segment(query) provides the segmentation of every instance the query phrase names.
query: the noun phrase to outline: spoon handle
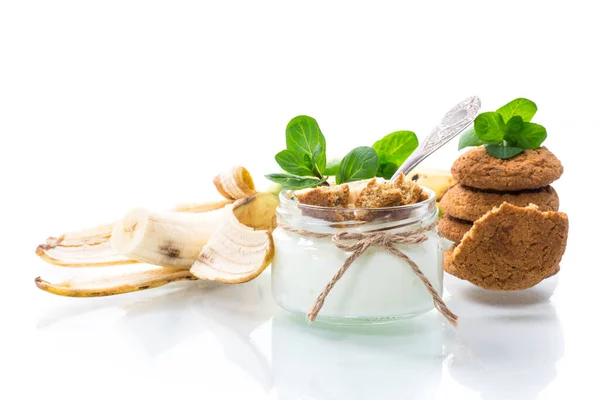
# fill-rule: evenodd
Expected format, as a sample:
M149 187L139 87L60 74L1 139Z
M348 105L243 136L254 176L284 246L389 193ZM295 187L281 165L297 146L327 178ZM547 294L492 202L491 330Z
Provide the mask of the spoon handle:
M476 95L465 100L458 104L447 113L442 120L419 146L400 167L390 180L394 180L402 173L407 174L422 161L435 151L462 132L473 122L479 111L481 103Z

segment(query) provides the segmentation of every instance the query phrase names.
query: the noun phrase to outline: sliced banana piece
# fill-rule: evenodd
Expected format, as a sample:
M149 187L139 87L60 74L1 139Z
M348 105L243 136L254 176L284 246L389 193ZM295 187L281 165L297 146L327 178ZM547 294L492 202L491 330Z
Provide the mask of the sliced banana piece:
M151 212L145 209L139 208L131 211L122 219L116 223L112 231L111 242L113 248L116 253L135 260L165 267L184 268L189 269L195 261L203 247L217 228L222 218L224 209L219 209L198 214L170 212Z
M227 206L224 210L223 218L218 228L203 249L190 270L193 275L199 279L227 283L243 283L255 278L269 265L274 255L274 246L272 236L268 230L256 230L241 223L236 216L232 206Z
M79 279L75 278L55 285L44 280L39 277L35 279L36 286L43 290L57 295L73 297L94 297L114 295L148 289L161 286L172 282L184 280L194 280L196 279L189 271L176 268L158 268L153 270L124 274L117 277L111 277L91 279Z
M245 167L237 166L228 171L215 177L213 181L217 189L226 199L235 200L256 194L255 186L252 177Z

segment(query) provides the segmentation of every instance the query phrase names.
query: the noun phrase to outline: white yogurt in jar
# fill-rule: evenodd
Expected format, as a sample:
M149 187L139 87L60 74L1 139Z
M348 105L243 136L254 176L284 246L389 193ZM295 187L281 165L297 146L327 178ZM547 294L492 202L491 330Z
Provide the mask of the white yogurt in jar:
M380 248L371 247L354 262L329 293L317 319L339 322L346 320L362 320L367 321L404 318L427 312L433 308L433 301L423 282L415 275L408 263ZM275 300L282 308L297 314L305 314L311 310L316 299L350 254L339 249L329 238L321 239L301 235L279 227L273 233L276 251L272 266L272 289ZM432 225L425 233L427 240L419 244L396 245L398 249L414 261L441 296L443 286L442 243L434 223L437 213L433 196L433 207L419 203L420 214L411 213L410 219L396 218L380 224L372 222L360 226L341 224L334 225L325 221L304 216L292 209L295 205L283 199L279 217L286 225L318 233L335 233L345 229L361 232L383 229L407 223L404 227L385 231L391 233L415 229L421 226Z

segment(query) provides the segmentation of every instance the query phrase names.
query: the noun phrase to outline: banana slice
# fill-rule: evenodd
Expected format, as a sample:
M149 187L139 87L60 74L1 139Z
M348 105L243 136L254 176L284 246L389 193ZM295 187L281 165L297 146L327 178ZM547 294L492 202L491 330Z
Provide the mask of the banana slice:
M224 209L220 209L197 214L170 212L152 212L139 208L131 211L122 219L116 223L112 231L111 242L113 248L116 253L138 261L168 267L189 269L195 261L203 247L217 228L222 218Z
M58 295L73 297L94 297L114 295L148 289L161 286L172 282L184 280L195 280L196 278L187 270L183 270L176 268L160 268L152 270L126 274L116 277L111 277L92 279L73 279L57 284L53 284L44 280L39 277L35 279L36 286L42 290Z
M252 178L249 172L243 167L237 166L225 173L221 174L214 178L213 182L218 190L226 199L235 200L256 194L255 186Z
M224 211L223 221L203 249L190 271L198 279L228 283L242 283L253 279L261 273L271 262L274 255L274 244L270 232L266 230L256 230L241 223L235 216L233 207L227 206Z

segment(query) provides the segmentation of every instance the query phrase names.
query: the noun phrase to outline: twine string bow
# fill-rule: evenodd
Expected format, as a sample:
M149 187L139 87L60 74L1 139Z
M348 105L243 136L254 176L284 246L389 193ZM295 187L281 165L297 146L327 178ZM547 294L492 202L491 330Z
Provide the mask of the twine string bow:
M318 296L307 316L310 322L314 322L327 297L335 285L342 277L355 260L359 258L367 249L373 246L388 252L407 263L415 275L422 281L432 298L435 307L453 326L457 326L459 317L449 309L429 280L414 261L395 246L399 244L420 244L427 240L427 236L423 232L427 230L429 226L415 230L397 233L375 232L364 233L354 232L341 232L334 234L322 234L293 228L283 224L279 224L283 229L304 236L316 238L330 238L335 245L341 250L350 253L350 255Z

